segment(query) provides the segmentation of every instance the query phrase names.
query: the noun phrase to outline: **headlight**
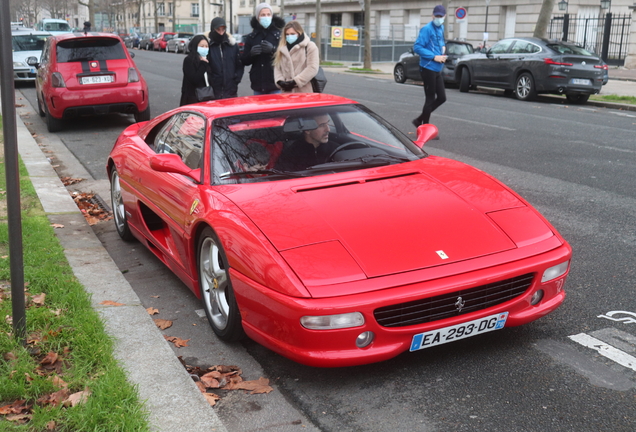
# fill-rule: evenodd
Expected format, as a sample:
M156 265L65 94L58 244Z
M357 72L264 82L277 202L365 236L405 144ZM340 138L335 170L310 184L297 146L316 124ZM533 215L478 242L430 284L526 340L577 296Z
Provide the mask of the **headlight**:
M569 260L557 265L549 268L544 271L541 281L543 283L557 278L561 276L566 273L569 267Z
M352 313L320 316L305 316L300 319L301 325L307 329L318 330L327 330L338 329L362 326L365 321L363 315L357 311Z
M26 67L27 65L25 63L21 62L13 62L13 67L16 68Z

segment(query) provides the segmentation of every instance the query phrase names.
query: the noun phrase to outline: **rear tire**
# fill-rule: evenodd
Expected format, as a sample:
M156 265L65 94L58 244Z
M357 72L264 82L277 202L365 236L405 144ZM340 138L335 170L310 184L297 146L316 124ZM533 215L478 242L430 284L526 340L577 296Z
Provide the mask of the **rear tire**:
M117 170L113 168L110 178L111 202L115 227L121 239L128 242L134 240L134 237L131 232L127 221L126 212L121 194L121 185Z
M141 122L149 121L151 117L150 109L149 105L146 110L134 114L135 121L138 123Z
M47 108L45 112L46 119L47 123L47 130L52 133L57 132L63 129L63 121L52 116Z
M215 334L221 339L228 342L242 339L245 335L242 325L240 312L237 304L229 274L229 264L225 253L218 237L211 228L206 227L202 232L197 243L197 255L198 275L201 297L208 320Z
M397 83L404 83L407 79L403 65L399 64L397 64L394 69L394 78Z
M574 94L576 95L570 94L566 94L566 97L569 102L573 104L585 104L588 100L590 95L586 94Z
M528 73L523 73L516 80L514 92L517 99L524 101L531 101L536 99L536 90L534 85L534 81L532 75Z
M42 108L42 103L39 96L39 93L36 88L36 99L38 107L38 112L41 117L45 117L46 115L45 111Z
M461 71L461 77L459 87L459 91L464 93L469 91L470 89L470 73L467 68L463 68Z

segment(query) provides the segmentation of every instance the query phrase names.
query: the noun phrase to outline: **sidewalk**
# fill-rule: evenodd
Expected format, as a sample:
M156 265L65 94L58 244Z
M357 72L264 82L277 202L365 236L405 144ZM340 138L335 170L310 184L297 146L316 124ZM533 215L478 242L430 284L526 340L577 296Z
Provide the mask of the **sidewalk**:
M16 109L18 117L16 121L19 153L25 165L46 214L51 223L64 225L55 231L76 277L90 295L93 308L100 314L108 333L115 341L115 356L126 371L129 381L137 387L139 395L149 413L149 419L152 431L227 432L225 427L168 345L131 287L100 242L71 197L47 158L34 139L21 118L23 114L37 115L25 98ZM105 299L126 304L119 307L109 307L101 304ZM87 172L85 179L91 176Z

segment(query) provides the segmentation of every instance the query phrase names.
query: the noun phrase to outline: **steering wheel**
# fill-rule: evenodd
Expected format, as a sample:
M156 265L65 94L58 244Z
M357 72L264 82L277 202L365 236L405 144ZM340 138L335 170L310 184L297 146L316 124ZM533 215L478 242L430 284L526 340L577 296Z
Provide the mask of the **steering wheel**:
M340 151L353 145L361 145L365 147L372 147L368 144L360 141L354 141L352 142L346 143L337 147L332 153L328 156L327 161L333 161L333 156Z

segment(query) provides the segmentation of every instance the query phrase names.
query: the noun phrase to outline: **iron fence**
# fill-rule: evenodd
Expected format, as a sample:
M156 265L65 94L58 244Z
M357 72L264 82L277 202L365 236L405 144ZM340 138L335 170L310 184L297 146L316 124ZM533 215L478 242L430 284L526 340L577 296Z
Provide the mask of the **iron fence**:
M630 29L632 18L631 14L617 15L608 13L600 17L578 17L567 14L560 16L554 16L551 21L548 33L548 37L552 39L558 39L573 42L598 55L607 63L611 65L623 65L628 52Z

